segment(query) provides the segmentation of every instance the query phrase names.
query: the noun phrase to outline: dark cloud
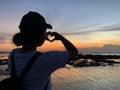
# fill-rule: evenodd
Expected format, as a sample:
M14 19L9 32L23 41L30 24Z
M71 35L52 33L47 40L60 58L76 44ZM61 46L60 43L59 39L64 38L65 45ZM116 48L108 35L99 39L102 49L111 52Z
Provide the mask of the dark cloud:
M60 33L63 35L76 35L79 34L77 35L82 34L88 34L96 31L79 31L81 32L77 32L65 33Z
M102 27L100 28L102 29L97 31L120 31L120 24L113 24L113 25Z

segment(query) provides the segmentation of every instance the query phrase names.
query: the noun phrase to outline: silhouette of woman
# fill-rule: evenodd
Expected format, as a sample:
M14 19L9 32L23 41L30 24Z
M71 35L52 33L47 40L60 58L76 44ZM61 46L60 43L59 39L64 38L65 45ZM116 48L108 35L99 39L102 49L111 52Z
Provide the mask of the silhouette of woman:
M16 69L17 76L19 76L25 66L32 56L36 54L36 52L40 52L41 51L37 51L37 47L42 45L46 39L52 42L56 40L60 40L62 42L66 49L66 51L52 51L46 52L39 56L35 62L32 67L29 71L22 79L23 84L25 88L25 90L51 90L51 74L56 70L65 66L69 61L74 59L78 52L71 42L70 42L61 35L56 32L46 32L46 29L52 29L52 26L49 24L47 24L43 16L42 17L39 13L30 11L25 15L23 17L21 21L19 26L20 32L15 34L13 38L13 43L17 46L22 46L18 48L18 47L12 50L9 56L8 63L8 68L11 74L11 58L13 53L15 53L14 58ZM55 37L53 40L49 40L48 35L48 34Z

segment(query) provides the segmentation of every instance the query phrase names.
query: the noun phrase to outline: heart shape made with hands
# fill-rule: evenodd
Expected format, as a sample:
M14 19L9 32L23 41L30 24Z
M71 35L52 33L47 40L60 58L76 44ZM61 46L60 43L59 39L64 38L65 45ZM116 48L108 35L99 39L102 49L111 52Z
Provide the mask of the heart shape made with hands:
M55 38L55 37L52 32L47 32L47 40L51 42L53 42Z

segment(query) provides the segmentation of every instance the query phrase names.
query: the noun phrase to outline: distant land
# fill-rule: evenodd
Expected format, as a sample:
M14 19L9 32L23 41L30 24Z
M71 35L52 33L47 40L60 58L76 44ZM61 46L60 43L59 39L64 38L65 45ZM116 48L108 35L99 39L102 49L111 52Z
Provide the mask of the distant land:
M103 54L101 53L106 54L104 53L108 54L106 53L111 54L119 54L120 56L120 45L107 44L105 45L104 46L100 48L100 47L86 48L80 48L78 49L80 54Z

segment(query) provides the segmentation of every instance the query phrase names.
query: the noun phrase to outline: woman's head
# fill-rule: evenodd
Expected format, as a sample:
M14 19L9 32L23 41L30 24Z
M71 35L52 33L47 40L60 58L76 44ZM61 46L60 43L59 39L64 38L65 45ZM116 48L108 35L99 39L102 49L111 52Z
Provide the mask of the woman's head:
M13 38L13 42L18 46L29 44L37 44L38 46L43 44L44 41L46 37L46 30L47 28L52 29L52 26L49 24L47 24L43 16L42 17L39 13L35 12L31 12L30 10L30 12L23 16L19 26L20 32L20 33L15 34Z

